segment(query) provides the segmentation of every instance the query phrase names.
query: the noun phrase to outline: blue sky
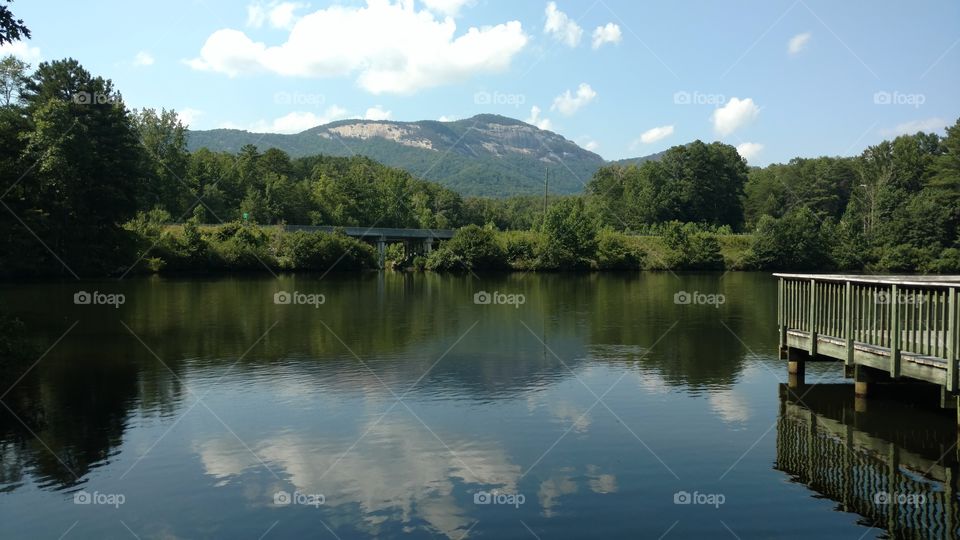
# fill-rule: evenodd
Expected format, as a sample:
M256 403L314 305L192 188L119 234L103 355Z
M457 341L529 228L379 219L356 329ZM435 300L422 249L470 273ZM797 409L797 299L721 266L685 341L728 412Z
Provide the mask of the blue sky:
M696 139L737 145L753 166L786 161L795 156L852 155L881 140L920 129L940 132L960 115L960 3L953 1L891 2L859 1L675 1L654 3L612 0L546 1L468 0L289 2L199 1L146 3L119 1L63 3L53 10L49 4L19 0L10 7L33 30L33 40L6 48L34 62L74 56L92 73L113 79L129 107L173 108L180 111L193 129L232 127L262 131L295 132L329 120L347 118L407 120L464 118L479 113L495 113L538 123L610 159L645 155Z

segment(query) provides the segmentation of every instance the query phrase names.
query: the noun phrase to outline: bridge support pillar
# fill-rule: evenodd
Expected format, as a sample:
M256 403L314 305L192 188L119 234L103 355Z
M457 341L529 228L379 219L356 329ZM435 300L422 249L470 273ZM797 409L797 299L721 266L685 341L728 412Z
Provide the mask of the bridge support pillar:
M788 348L787 352L788 366L788 387L795 388L805 383L805 364L806 356L804 352L800 350L792 348Z
M423 240L422 249L424 255L428 255L432 252L433 237L428 237Z
M854 369L854 379L855 395L858 397L867 397L869 394L869 390L872 383L878 382L878 376L871 368L861 365L856 365Z
M377 239L377 243L378 265L381 270L385 267L386 245L386 238L381 236L381 237Z

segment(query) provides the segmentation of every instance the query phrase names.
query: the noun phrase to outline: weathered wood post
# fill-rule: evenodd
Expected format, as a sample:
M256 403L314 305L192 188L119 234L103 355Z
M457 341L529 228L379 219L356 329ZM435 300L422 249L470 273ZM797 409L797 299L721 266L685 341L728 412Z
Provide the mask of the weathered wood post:
M817 353L817 329L816 310L817 306L816 295L816 279L810 279L810 298L809 321L809 331L810 341L808 350L811 360Z
M845 285L844 300L844 323L846 343L846 353L845 366L849 368L854 365L854 340L855 332L853 327L855 319L854 314L855 304L853 300L853 291L852 282L848 280Z
M890 377L899 379L901 370L901 345L900 324L899 291L897 285L893 284L891 287L891 292L889 300L890 306L891 335L890 350Z
M786 311L785 298L785 279L781 276L778 281L778 313L779 350L781 359L786 359L787 355L787 324L785 315Z
M947 296L947 318L945 332L945 353L947 364L947 386L949 391L956 391L957 387L957 364L960 357L957 350L958 334L958 320L957 287L950 287ZM958 425L960 425L960 394L956 396L957 406L957 417Z

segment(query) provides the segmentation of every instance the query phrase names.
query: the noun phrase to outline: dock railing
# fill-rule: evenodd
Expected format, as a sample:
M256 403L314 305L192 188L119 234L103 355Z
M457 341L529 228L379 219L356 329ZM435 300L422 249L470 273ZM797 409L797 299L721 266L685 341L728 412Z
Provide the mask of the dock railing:
M905 357L911 364L911 374L923 372L921 379L941 384L950 392L957 392L960 309L957 298L960 287L960 276L884 276L797 274L778 273L778 324L781 350L800 348L813 355L823 355L844 361L849 366L860 364L883 369L896 378L902 374ZM912 369L914 364L925 366L943 374L930 376L931 370Z

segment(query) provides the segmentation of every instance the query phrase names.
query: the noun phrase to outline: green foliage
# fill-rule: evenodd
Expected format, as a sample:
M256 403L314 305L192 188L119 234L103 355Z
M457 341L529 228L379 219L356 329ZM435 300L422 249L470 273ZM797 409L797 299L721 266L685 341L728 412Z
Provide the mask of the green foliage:
M299 231L282 235L278 251L279 267L286 270L328 271L332 269L341 270L357 270L376 267L376 259L373 247L356 239L341 234L313 233Z
M682 270L722 270L724 266L724 261L716 235L702 230L694 224L682 224L678 222L672 222L667 224L664 234L665 245L673 251L667 257L667 261L670 268Z
M829 226L824 225L813 211L804 206L779 219L764 215L757 225L752 248L751 265L759 269L772 270L794 270L799 271L828 269L832 267L831 253L833 246L833 240Z
M538 232L532 231L505 231L499 235L504 254L506 261L512 268L524 270L533 269L537 266L536 256L542 250L541 246L543 242L542 236Z
M597 237L598 225L594 214L588 211L582 198L564 199L549 207L541 229L544 237L538 257L540 266L547 269L568 269L589 268L593 263L597 248Z
M646 225L674 220L685 222L701 222L713 225L727 225L734 229L740 228L743 222L742 196L747 177L747 166L734 147L717 142L706 144L698 140L686 145L672 147L656 161L645 161L639 166L613 166L600 169L587 185L587 192L591 199L591 207L601 218L602 223L620 229L635 231Z
M476 225L469 225L456 231L452 239L437 251L448 250L455 254L463 265L470 270L484 270L501 269L505 267L505 256L493 230L482 228ZM448 256L445 260L451 260Z
M467 266L461 257L446 246L444 246L432 251L427 258L425 266L427 270L439 272L463 272L467 271Z
M604 270L639 270L644 262L645 254L636 244L623 234L615 231L611 228L606 227L598 234L597 264L598 268Z

